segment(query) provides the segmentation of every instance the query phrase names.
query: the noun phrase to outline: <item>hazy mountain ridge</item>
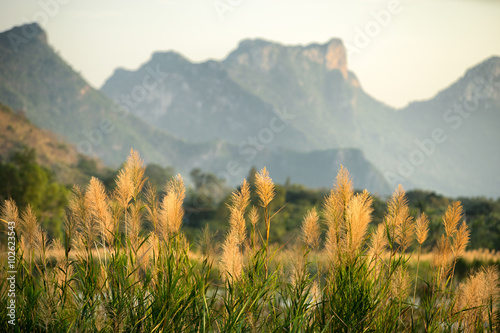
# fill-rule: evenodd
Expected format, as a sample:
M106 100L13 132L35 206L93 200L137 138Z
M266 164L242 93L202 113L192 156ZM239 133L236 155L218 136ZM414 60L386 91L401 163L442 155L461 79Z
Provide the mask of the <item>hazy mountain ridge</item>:
M276 110L284 110L294 118L289 122L294 133L269 145L293 149L319 150L337 148L360 148L367 157L385 176L392 186L402 183L407 188L430 188L449 195L500 195L499 179L493 169L499 155L491 146L491 142L500 142L493 128L500 122L498 99L499 90L493 85L476 107L481 115L457 131L444 127L453 120L443 120L443 112L457 102L464 103L475 89L470 77L482 76L484 82L494 82L498 57L494 57L471 69L458 81L428 101L412 103L405 109L397 110L377 100L366 93L354 73L350 72L345 47L340 39L332 39L324 44L294 45L290 46L261 39L242 40L234 51L219 63L212 61L199 64L184 65L194 67L213 66L229 85L235 83L258 99L254 106L271 105ZM150 118L162 108L157 101L168 96L171 104L180 99L196 100L200 94L209 100L213 91L202 89L183 94L168 88L164 93L152 94L148 103L156 108L142 107L141 114L144 119ZM215 109L228 108L233 117L221 120L228 127L249 123L247 117L252 113L237 106L220 102L234 97L228 89L217 91L217 100L210 106ZM446 140L427 151L422 151L419 145L429 139L436 128L443 129ZM112 97L121 92L116 87L121 80L113 75L103 88L104 92L113 91ZM215 82L217 77L206 71L198 71L191 81ZM189 108L182 108L185 112L177 114L180 118L191 119L210 114L209 110L192 113ZM305 139L307 145L297 147L296 141L288 139L297 135L298 130ZM242 138L225 136L225 140L237 144L244 140L245 133ZM197 136L196 130L186 127L185 137ZM179 85L178 81L167 78L172 86ZM251 123L250 128L258 128L259 122ZM472 177L473 170L482 170ZM156 64L150 60L149 66ZM490 133L484 137L483 132Z
M76 144L80 152L102 158L107 164L118 166L127 156L127 151L133 146L142 151L146 160L156 160L166 163L176 160L174 156L165 157L161 150L173 146L181 146L186 145L182 141L152 128L141 121L117 108L105 95L89 86L72 68L63 61L45 41L34 38L19 47L19 52L15 52L7 36L11 33L20 34L24 26L15 28L0 35L0 100L15 109L23 110L28 118L36 125L53 131L62 135L70 141ZM148 140L144 140L145 135L159 139L156 143ZM42 29L36 24L32 24L33 29Z
M155 129L134 115L135 107L123 101L117 104L103 94L91 87L52 50L44 32L20 45L16 53L8 34L22 35L25 25L0 34L0 101L22 111L36 125L53 131L73 142L80 151L102 158L108 165L116 166L124 161L131 147L138 150L147 163L153 162L174 167L185 175L196 166L227 179L230 186L239 183L247 174L251 165L263 167L269 157L275 160L305 161L306 156L299 152L270 151L261 141L268 141L271 132L273 142L295 140L295 147L306 145L307 140L290 125L286 123L286 110L276 110L258 98L240 88L224 75L224 69L214 62L194 67L187 63L189 75L196 77L197 71L207 71L211 73L221 73L221 87L237 90L243 100L239 105L245 105L247 100L255 102L268 130L263 134L261 124L255 125L243 136L244 140L233 144L215 140L193 143L171 135L160 129ZM352 177L364 180L358 185L379 193L388 193L388 186L377 170L365 159L360 151L332 149L315 153L331 163L317 169L317 179L329 179L328 183L316 182L319 186L330 186L340 163L357 165ZM298 182L302 180L301 176L310 172L304 167L296 166L291 182ZM161 83L164 69L152 66L147 73ZM123 93L131 94L136 86L147 88L142 80ZM245 136L252 135L260 140L255 144ZM243 122L250 126L255 119L249 117ZM285 174L275 174L274 179L287 178ZM120 70L117 75L130 75L126 70ZM39 25L33 24L30 29L40 29ZM174 66L174 70L180 70L183 66ZM153 85L154 81L148 80L146 84Z
M66 142L50 131L41 129L34 125L23 115L15 112L7 106L0 103L0 161L7 163L17 153L21 153L26 149L30 149L34 150L36 157L36 162L47 169L52 171L57 181L61 183L70 185L83 183L88 181L89 177L82 172L82 166L85 164L90 164L98 170L104 169L99 161L79 154L75 146Z
M78 153L75 147L67 144L56 137L53 132L40 129L34 125L22 115L16 113L7 106L0 104L0 157L8 156L12 152L27 147L32 148L39 152L37 156L38 163L46 167L51 167L51 163L58 163L70 165L75 165L78 161Z
M412 175L416 182L420 183L422 187L427 186L437 185L443 188L443 192L451 192L466 193L471 195L499 196L500 176L497 171L500 160L500 153L497 146L500 141L500 135L498 128L500 121L500 57L492 57L467 70L464 76L429 100L411 104L398 112L399 121L403 124L412 124L406 126L406 130L413 139L412 149L405 154L405 159L409 161L409 153L416 150L424 152L425 161L421 168L415 166L415 171ZM430 154L416 144L414 140L421 142L427 142L429 148L435 146ZM441 131L443 140L433 140L432 131ZM441 175L448 173L455 176L455 181ZM420 170L424 168L430 171L424 176Z
M133 99L130 110L134 114L154 126L191 142L204 142L216 139L221 139L236 144L244 143L251 136L256 136L261 129L267 127L278 127L280 134L266 140L271 147L291 145L296 149L311 148L303 134L288 123L284 127L282 122L276 119L280 111L243 89L231 79L226 71L219 63L212 61L196 64L191 63L180 55L172 52L154 54L151 60L135 71L117 70L101 89L108 96L126 105L125 98ZM138 88L138 83L145 78L152 69L161 73L162 77L153 88L147 91L147 96L134 95ZM131 92L132 96L123 92Z

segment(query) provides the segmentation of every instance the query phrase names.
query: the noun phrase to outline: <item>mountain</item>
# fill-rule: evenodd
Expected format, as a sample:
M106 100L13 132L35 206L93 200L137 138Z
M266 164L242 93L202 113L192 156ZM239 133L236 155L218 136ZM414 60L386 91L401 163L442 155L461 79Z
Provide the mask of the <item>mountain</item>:
M123 75L117 102L89 86L87 82L57 55L48 43L46 33L36 24L28 24L0 33L0 101L23 113L35 125L54 132L75 145L77 152L101 158L107 165L115 167L125 160L131 147L139 151L146 163L174 166L177 171L186 174L195 167L210 171L227 180L228 185L239 184L252 165L263 167L269 160L276 164L295 165L288 169L274 169L272 178L284 181L290 174L293 181L307 181L306 185L330 187L340 163L353 166L352 177L358 181L357 186L386 195L390 190L382 176L360 151L347 149L319 149L313 154L296 151L310 146L305 136L292 125L286 110L276 110L273 106L247 91L232 80L222 66L214 62L194 66L175 54L160 54L153 56L153 64L143 67L143 72L131 73L117 70L116 75ZM166 89L171 88L181 97L176 103L162 102L159 106L172 105L173 121L159 117L154 121L144 121L136 101L154 99L169 99ZM207 108L197 115L191 108L193 101L202 105L211 105L212 115L205 115ZM316 165L316 172L311 176L309 166L324 162L324 166ZM170 122L171 127L155 126L161 121ZM292 143L294 149L276 149ZM219 127L215 127L219 119L223 124ZM160 89L156 91L150 87L157 85ZM248 113L237 112L241 107ZM202 74L207 76L207 80L202 79ZM191 99L194 93L198 98ZM296 161L308 161L301 164ZM218 107L226 104L226 108Z
M361 149L365 155L380 171L397 162L397 152L407 149L407 142L400 139L406 136L405 130L400 126L395 116L396 110L382 103L365 93L358 78L348 68L347 53L342 41L334 38L324 44L294 45L289 46L261 39L245 40L222 61L230 76L242 86L276 107L284 109L295 116L292 123L306 135L313 144L313 149L354 148Z
M35 151L38 164L52 171L59 182L64 184L77 183L83 183L83 179L88 180L82 173L78 167L86 163L93 163L98 167L100 163L78 153L75 146L67 143L60 139L52 132L41 129L31 123L24 115L16 113L6 105L0 104L0 161L8 161L13 154L27 148Z
M154 53L151 60L135 71L119 69L104 84L101 91L114 100L129 107L132 113L154 126L191 142L203 142L219 139L238 144L253 136L257 136L262 129L272 127L279 128L279 135L273 136L266 145L271 147L287 145L299 149L308 147L308 143L304 135L292 126L282 126L279 110L275 110L271 104L265 102L241 87L231 78L221 64L211 61L199 64L193 64L179 54L172 52ZM152 82L150 73L153 71L161 73L162 77L160 82Z
M397 112L399 122L404 125L410 139L411 149L401 153L399 161L390 171L399 176L406 174L423 188L439 187L443 193L465 194L477 196L485 195L493 197L500 196L500 175L497 170L500 163L500 151L498 147L500 140L500 133L498 129L500 124L500 57L492 57L467 70L464 76L429 100L412 103L407 107Z
M242 86L275 106L280 105L296 116L296 127L306 133L316 148L354 147L362 150L365 155L384 175L393 188L401 183L407 188L419 188L432 189L451 196L472 195L500 196L500 175L497 171L500 160L500 151L495 146L500 143L500 98L500 65L498 56L488 59L467 71L463 77L428 101L413 103L403 110L394 110L366 94L355 74L348 70L345 48L340 40L333 39L324 44L312 44L304 46L287 46L258 39L243 41L223 62L231 77ZM442 139L440 129L444 130Z
M89 86L87 82L57 55L48 44L46 33L35 23L14 28L6 32L0 34L0 100L14 109L23 111L31 122L40 127L51 130L63 136L69 141L75 143L79 152L84 154L98 157L110 165L116 167L125 160L131 147L139 150L146 161L155 161L159 163L173 165L184 158L183 152L190 154L196 153L202 147L193 147L189 144L162 131L153 128L115 104L103 94ZM31 39L24 38L25 43L18 45L12 42L23 36L30 32Z
M464 77L429 101L416 102L401 110L394 109L377 100L366 93L356 75L349 70L346 50L341 40L333 39L323 44L286 45L261 39L242 40L235 50L220 62L192 63L180 55L172 52L155 54L152 59L136 71L117 70L100 89L112 98L117 98L141 83L148 67L161 66L169 73L161 84L131 111L157 128L169 130L186 139L193 138L200 140L218 137L232 144L247 146L249 133L258 133L268 126L265 121L273 115L268 110L285 111L290 120L286 124L287 133L277 134L265 146L307 152L335 149L359 148L366 157L384 176L393 188L401 183L407 188L419 188L432 189L450 196L469 195L500 196L500 179L495 169L500 159L500 154L493 144L500 142L499 132L495 129L500 123L500 110L498 100L498 56L489 59L468 71ZM453 105L473 102L478 99L471 116L453 110ZM480 98L474 95L477 89L482 89ZM246 128L250 131L229 130ZM175 133L177 123L182 124Z
M134 72L118 68L100 89L108 96L123 103L135 88L138 94L145 79L153 68L160 69L165 76L161 82L132 104L131 112L152 125L190 141L204 141L216 138L240 145L251 136L256 136L281 114L288 116L285 128L272 140L263 140L267 146L310 151L320 149L360 147L368 153L386 142L380 133L397 132L392 125L395 110L383 105L364 93L355 75L347 69L346 51L341 41L335 38L323 45L313 44L306 46L286 46L276 43L258 39L242 41L236 50L232 52L221 62L209 61L201 63L192 63L182 56L173 52L155 53L151 59Z

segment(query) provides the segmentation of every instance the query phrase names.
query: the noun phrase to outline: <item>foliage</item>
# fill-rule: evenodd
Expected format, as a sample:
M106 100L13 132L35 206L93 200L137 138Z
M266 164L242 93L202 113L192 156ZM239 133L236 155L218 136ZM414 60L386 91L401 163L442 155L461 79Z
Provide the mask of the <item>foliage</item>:
M33 332L363 332L464 332L477 331L492 332L497 329L500 292L498 266L487 266L473 272L459 285L453 284L456 264L468 242L469 232L463 218L463 208L459 202L450 203L443 215L444 232L433 252L433 260L427 274L410 269L409 260L416 258L410 250L416 235L418 242L417 268L420 260L420 248L427 235L427 219L421 215L414 219L404 190L400 186L390 199L382 222L372 229L373 200L367 191L354 192L348 171L341 168L334 187L317 206L321 214L312 209L305 214L301 228L303 235L287 245L270 243L267 238L283 208L273 205L280 193L264 167L253 180L258 201L252 201L252 186L246 180L231 196L229 202L229 228L225 234L221 252L217 251L211 232L206 227L199 242L201 250L199 254L194 253L181 229L184 213L183 202L186 194L184 182L178 175L167 182L164 193L159 194L155 187L146 182L144 164L134 150L131 155L116 177L115 187L110 192L98 178L92 178L84 190L75 185L68 204L64 226L64 239L49 241L31 206L19 211L14 201L8 200L3 203L1 219L17 234L16 259L16 326L9 325L7 268L2 266L0 281L0 315L2 331ZM320 237L319 221L326 225L327 233L323 241Z
M52 172L36 163L36 158L34 150L26 148L25 149L15 152L9 160L5 162L0 162L0 199L3 201L9 199L13 199L19 206L23 207L29 204L38 212L44 212L38 217L43 217L44 225L50 238L59 238L61 235L61 226L63 210L67 203L66 195L67 191L65 187L55 181Z

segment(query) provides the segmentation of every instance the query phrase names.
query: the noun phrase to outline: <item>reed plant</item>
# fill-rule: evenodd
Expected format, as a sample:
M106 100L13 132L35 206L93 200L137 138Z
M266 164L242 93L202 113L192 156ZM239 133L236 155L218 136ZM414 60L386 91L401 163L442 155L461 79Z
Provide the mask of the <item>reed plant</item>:
M108 192L100 180L93 177L85 188L74 187L66 210L63 239L49 240L30 205L19 209L11 199L2 204L1 221L16 223L16 317L13 325L9 324L7 305L10 300L6 266L2 265L0 281L0 331L13 332L441 332L498 332L500 292L498 266L492 265L474 270L462 283L455 280L455 265L464 254L470 235L460 202L451 203L443 217L444 233L432 253L432 270L424 275L420 269L421 249L427 238L430 223L424 212L415 219L410 211L404 190L400 185L389 200L384 221L375 226L372 220L372 197L367 191L355 192L348 170L341 166L332 189L327 195L322 206L309 210L304 217L299 236L284 244L271 244L269 237L273 218L281 209L271 210L275 192L274 184L265 168L255 174L255 184L260 206L250 206L251 188L245 179L230 198L228 229L219 245L208 224L200 235L198 254L183 234L185 186L180 174L167 181L161 195L145 178L143 162L135 150L118 173L114 190ZM2 260L6 263L6 244L2 244Z

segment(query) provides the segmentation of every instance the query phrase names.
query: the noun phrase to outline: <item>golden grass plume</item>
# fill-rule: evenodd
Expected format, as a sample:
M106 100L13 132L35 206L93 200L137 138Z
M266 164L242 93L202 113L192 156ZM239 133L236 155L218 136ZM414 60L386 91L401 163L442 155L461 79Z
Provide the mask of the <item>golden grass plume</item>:
M308 247L315 251L319 250L320 234L319 218L315 208L311 208L306 214L303 219L301 230L302 230L302 236L304 244Z
M275 188L274 184L272 180L269 176L268 170L264 167L260 172L256 173L255 183L256 187L258 197L259 195L261 206L266 208L273 199L275 195Z
M428 227L429 223L429 219L425 213L422 213L417 219L415 229L415 233L417 242L421 245L424 243L427 238L429 229Z

